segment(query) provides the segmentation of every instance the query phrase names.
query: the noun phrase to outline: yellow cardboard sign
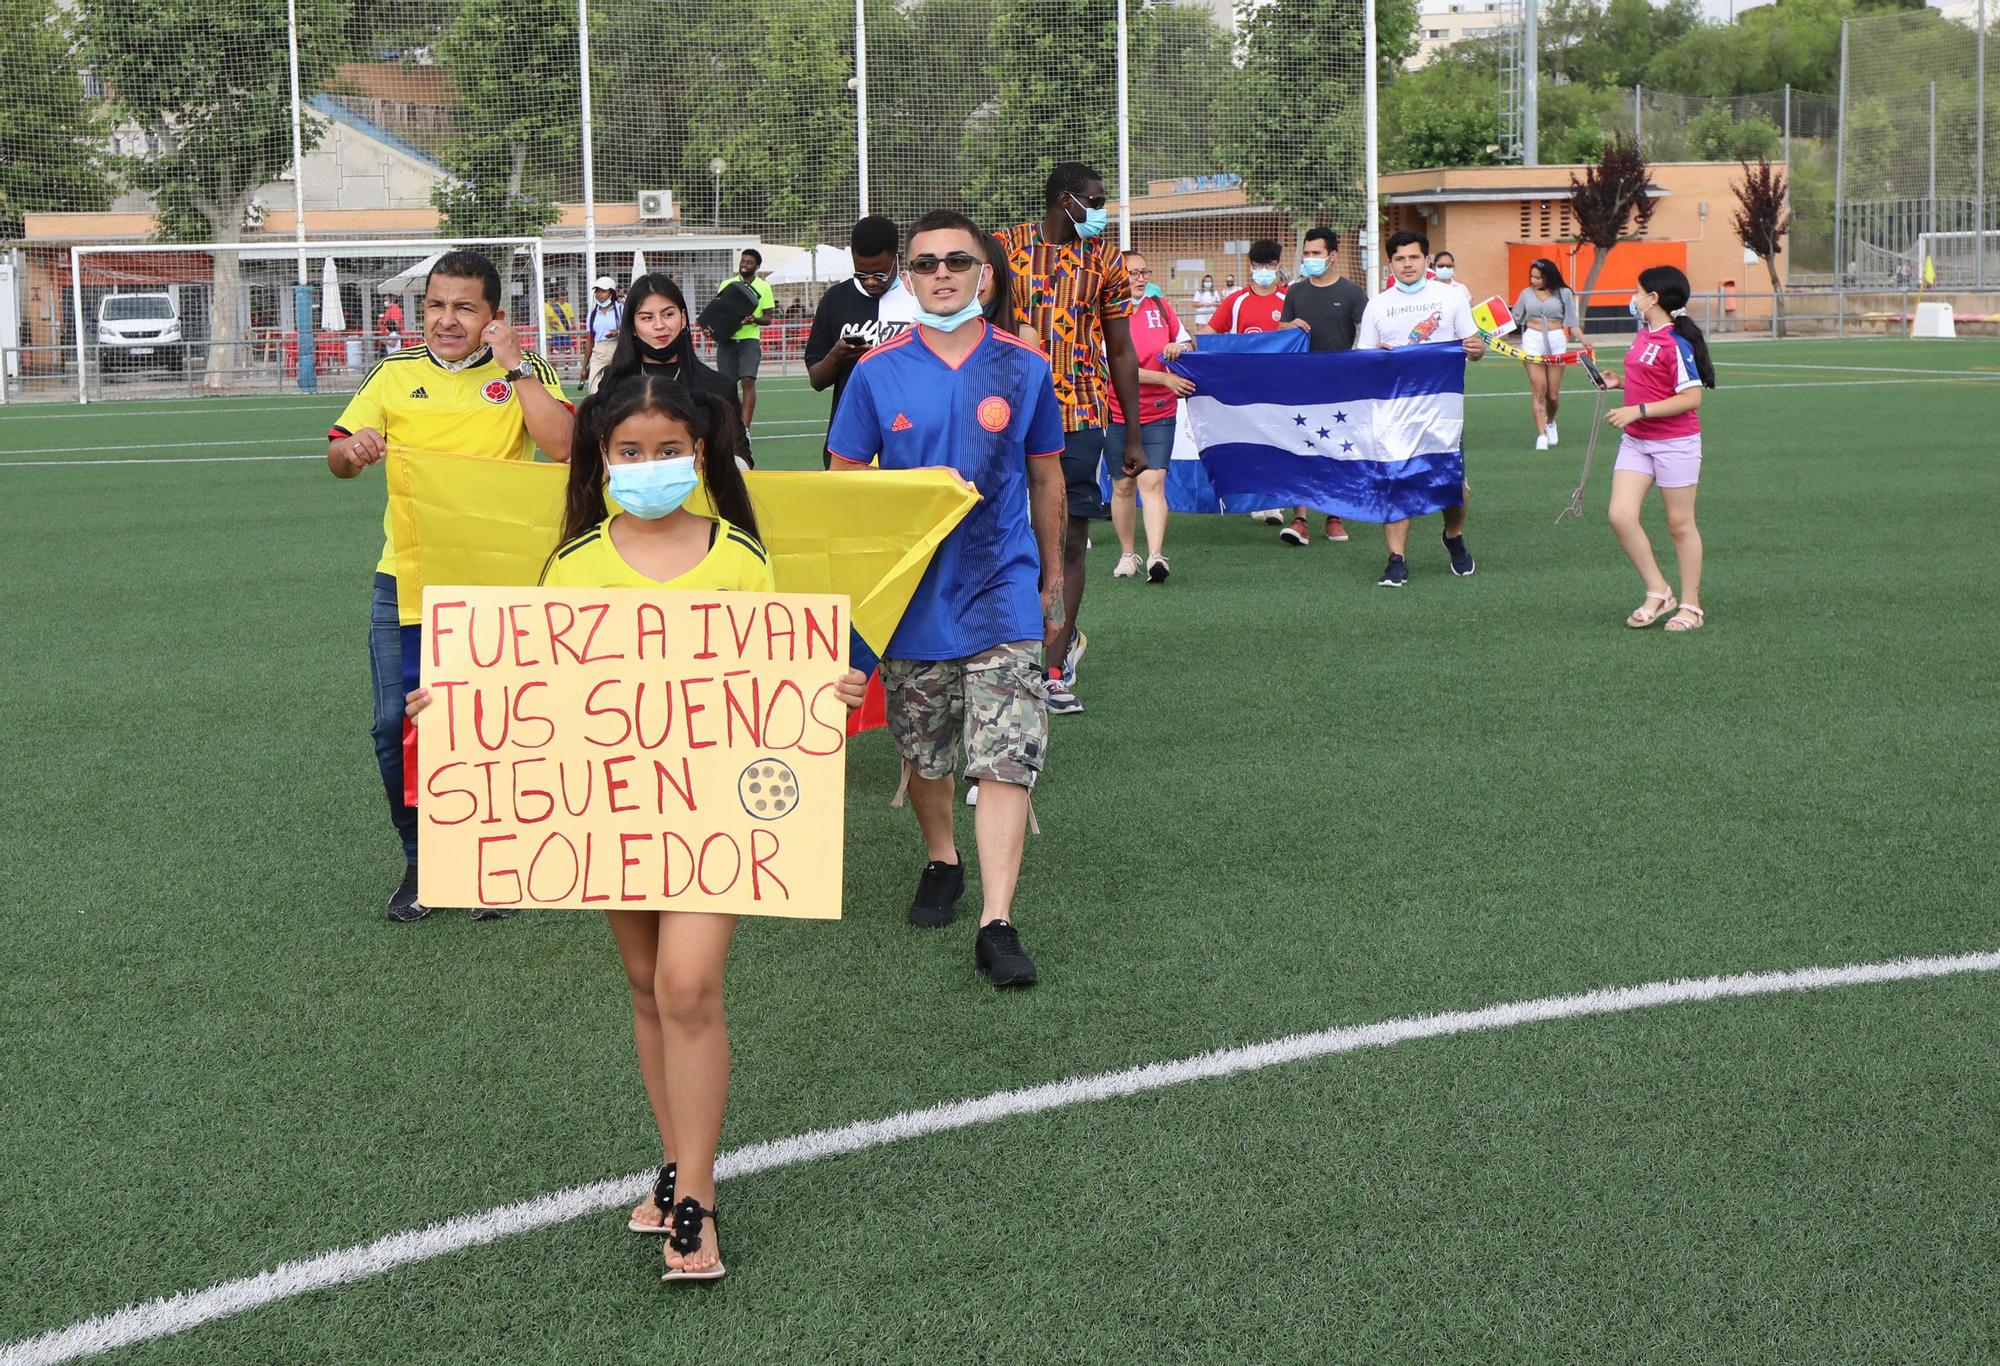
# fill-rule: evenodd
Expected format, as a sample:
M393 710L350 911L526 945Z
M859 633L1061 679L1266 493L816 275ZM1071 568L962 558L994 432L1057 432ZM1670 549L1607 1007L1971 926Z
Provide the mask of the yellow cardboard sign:
M694 911L837 919L843 873L846 712L833 687L847 670L851 606L842 595L432 586L424 590L422 680L433 701L419 721L419 895L427 905Z

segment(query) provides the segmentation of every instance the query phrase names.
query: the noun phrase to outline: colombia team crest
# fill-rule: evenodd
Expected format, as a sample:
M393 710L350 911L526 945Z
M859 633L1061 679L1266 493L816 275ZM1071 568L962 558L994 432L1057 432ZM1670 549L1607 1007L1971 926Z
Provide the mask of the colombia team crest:
M981 427L991 433L998 433L1004 431L1011 417L1011 408L1006 399L996 395L983 399L976 407L976 417Z
M483 399L497 405L506 403L512 394L511 384L503 379L494 379L485 384L481 391Z

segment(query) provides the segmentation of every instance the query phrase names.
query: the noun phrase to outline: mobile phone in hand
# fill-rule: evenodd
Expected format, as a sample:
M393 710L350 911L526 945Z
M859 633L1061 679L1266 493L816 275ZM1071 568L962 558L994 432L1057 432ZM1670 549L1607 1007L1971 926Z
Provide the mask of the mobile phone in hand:
M1605 377L1588 352L1577 352L1579 359L1591 381L1598 390L1606 390L1609 386Z

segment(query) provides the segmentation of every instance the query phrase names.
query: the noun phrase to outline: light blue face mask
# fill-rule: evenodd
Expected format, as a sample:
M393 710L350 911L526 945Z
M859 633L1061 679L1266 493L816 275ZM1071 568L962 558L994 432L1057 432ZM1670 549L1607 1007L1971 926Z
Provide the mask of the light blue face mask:
M1646 310L1640 303L1636 295L1628 300L1628 311L1634 319L1644 323L1646 316Z
M1259 268L1251 270L1251 277L1253 284L1263 287L1273 286L1277 280L1277 270L1270 268Z
M1420 293L1428 282L1420 277L1415 283L1406 283L1399 278L1394 279L1395 287L1400 291L1407 294L1415 294Z
M1310 278L1317 278L1323 276L1327 271L1329 264L1328 258L1301 257L1300 262L1300 270L1303 275Z
M1099 236L1108 226L1108 210L1104 208L1086 208L1084 216L1080 221L1072 217L1072 222L1079 237L1086 240Z
M948 333L974 319L983 317L984 309L976 297L951 315L939 315L919 307L914 309L914 322Z
M1149 284L1145 289L1142 296L1144 298L1165 298L1164 290L1159 286L1155 284Z
M657 520L680 508L699 483L694 457L687 456L658 460L610 465L608 475L609 492L622 509L643 520Z

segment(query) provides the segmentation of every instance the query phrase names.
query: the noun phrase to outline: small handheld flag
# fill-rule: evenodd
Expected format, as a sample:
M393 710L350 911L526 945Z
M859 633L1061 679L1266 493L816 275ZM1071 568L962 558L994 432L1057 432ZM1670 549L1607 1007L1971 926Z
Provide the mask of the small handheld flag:
M1934 261L1927 253L1923 260L1922 271L1922 282L1927 287L1934 285L1936 281Z
M1514 331L1517 325L1506 302L1498 296L1494 296L1475 306L1471 312L1475 325L1481 332L1490 335L1502 335Z

